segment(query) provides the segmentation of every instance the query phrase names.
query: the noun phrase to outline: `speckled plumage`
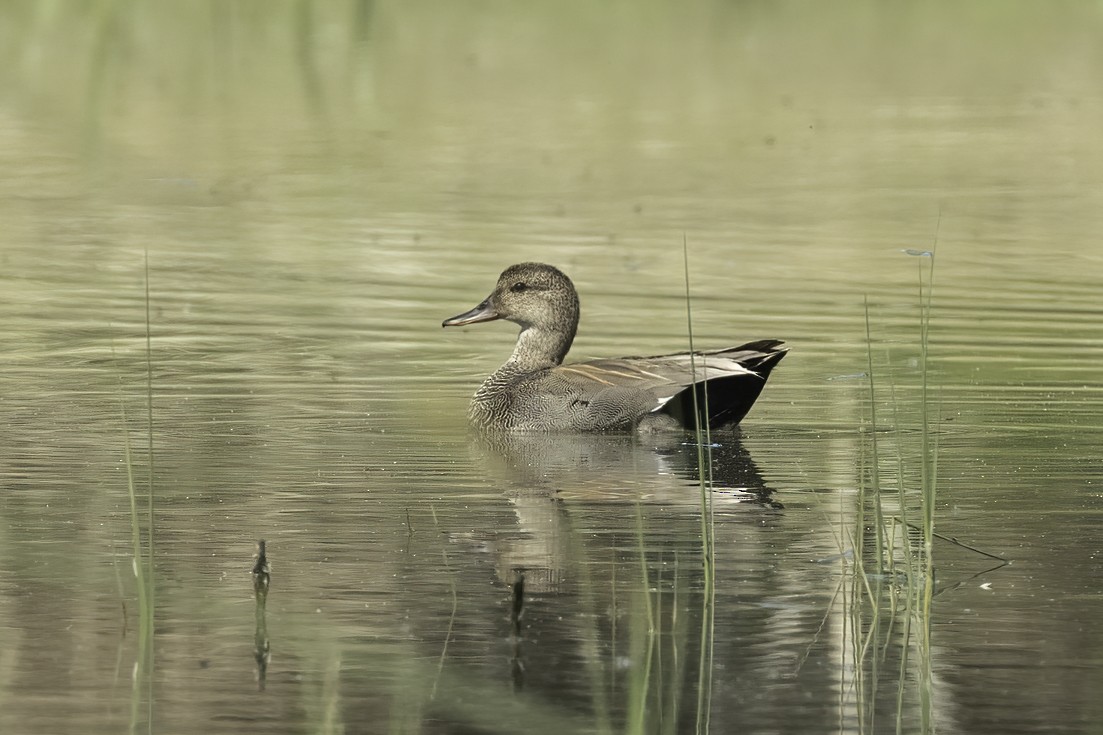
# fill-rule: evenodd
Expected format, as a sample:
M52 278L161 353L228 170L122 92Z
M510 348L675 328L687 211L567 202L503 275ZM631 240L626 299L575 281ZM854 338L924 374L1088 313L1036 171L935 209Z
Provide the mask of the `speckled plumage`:
M492 294L474 309L445 321L442 326L457 326L502 318L520 324L521 331L510 359L486 379L473 398L470 413L472 421L481 428L520 431L603 431L690 428L694 427L693 388L697 391L702 418L707 397L709 426L714 427L738 423L755 402L771 371L787 352L779 340L766 340L710 352L687 353L647 357L629 357L562 364L575 336L579 317L579 300L571 279L553 266L537 263L520 263L504 270Z

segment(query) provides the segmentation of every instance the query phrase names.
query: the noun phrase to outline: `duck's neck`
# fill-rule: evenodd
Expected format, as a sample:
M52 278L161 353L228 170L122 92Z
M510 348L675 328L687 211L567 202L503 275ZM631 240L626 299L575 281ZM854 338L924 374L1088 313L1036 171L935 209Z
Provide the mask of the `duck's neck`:
M513 353L500 370L507 370L514 373L527 373L560 365L568 352L573 341L575 332L574 325L570 325L571 328L562 330L531 326L523 327L519 334Z
M490 426L502 416L508 416L508 407L518 383L527 377L561 364L573 341L574 331L555 331L531 327L523 327L513 352L509 359L485 380L473 398L472 407L472 417L479 422Z

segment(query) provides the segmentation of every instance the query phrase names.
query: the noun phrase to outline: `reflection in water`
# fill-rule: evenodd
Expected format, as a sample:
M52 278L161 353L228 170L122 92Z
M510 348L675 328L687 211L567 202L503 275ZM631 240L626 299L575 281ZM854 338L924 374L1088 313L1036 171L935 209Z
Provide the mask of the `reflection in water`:
M510 590L509 668L513 692L555 690L557 699L568 710L593 708L598 721L616 722L655 717L677 731L695 727L699 663L712 644L702 592L705 586L700 529L701 502L697 448L691 435L679 432L666 435L613 435L479 434L470 445L474 465L484 468L508 501L517 521L514 528L498 528L492 546L496 578ZM769 529L779 506L738 431L714 433L712 451L713 500L727 528ZM564 667L574 672L571 687L562 682ZM741 667L731 659L724 664L733 672Z
M511 580L511 570L524 569L530 590L551 591L557 589L570 552L572 508L591 503L641 503L669 507L686 516L699 512L702 503L697 448L692 436L678 431L665 434L578 434L506 433L478 434L471 444L475 464L486 468L501 485L517 516L519 537L498 540L500 580ZM780 508L742 441L738 428L714 433L706 456L711 455L712 503L739 503Z
M495 472L508 491L519 493L543 492L559 496L596 500L602 497L696 503L701 500L684 483L653 481L656 477L678 478L696 486L701 480L697 446L692 435L680 432L647 434L578 434L502 433L480 434L472 444L478 453L475 461ZM739 427L712 432L706 456L712 462L703 479L713 482L715 490L724 493L740 493L757 502L769 504L772 494L745 445Z
M511 678L515 692L522 691L524 684L524 664L522 652L522 617L524 610L525 579L524 570L518 569L513 572L513 581L510 587L511 591L510 620L510 634L511 654L510 658L511 670Z
M266 543L264 539L257 541L257 546L252 574L255 595L254 626L254 657L258 690L263 692L266 688L267 670L271 658L270 643L267 632L266 615L267 596L270 584L270 568L266 554Z
M262 539L257 541L254 557L254 564L251 572L255 591L258 597L266 596L270 585L270 574L271 570L266 553L266 541Z

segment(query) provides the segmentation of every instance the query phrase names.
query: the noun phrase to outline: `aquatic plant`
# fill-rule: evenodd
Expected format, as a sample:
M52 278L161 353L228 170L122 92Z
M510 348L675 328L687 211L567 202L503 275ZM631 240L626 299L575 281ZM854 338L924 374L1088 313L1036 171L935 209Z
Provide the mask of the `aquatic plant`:
M918 720L921 732L933 732L933 693L931 657L931 618L935 579L933 544L937 487L937 412L931 408L930 391L929 336L933 285L934 251L906 250L907 255L919 257L918 413L919 429L919 486L910 492L904 448L907 441L901 426L901 409L893 379L889 377L895 451L896 511L887 514L884 501L888 494L880 468L883 456L877 417L878 387L868 298L863 302L867 359L868 441L863 447L863 459L852 531L847 532L854 545L843 597L852 661L852 682L860 731L874 731L878 726L877 695L881 686L882 666L892 649L899 658L895 689L895 729L900 733L906 723ZM917 507L922 521L918 528L909 522L909 508ZM908 699L915 699L918 717L911 715ZM919 531L918 544L910 532Z
M138 644L132 682L130 725L131 732L136 732L141 719L142 701L146 704L145 720L147 732L153 732L154 699L153 692L155 591L154 578L154 486L151 330L148 251L144 263L145 289L145 311L147 432L147 491L145 521L146 551L142 549L142 520L135 481L134 460L130 436L130 428L122 382L122 375L115 362L119 381L119 398L123 437L124 461L126 471L132 555L132 568L137 585ZM112 354L114 359L115 351L112 343Z

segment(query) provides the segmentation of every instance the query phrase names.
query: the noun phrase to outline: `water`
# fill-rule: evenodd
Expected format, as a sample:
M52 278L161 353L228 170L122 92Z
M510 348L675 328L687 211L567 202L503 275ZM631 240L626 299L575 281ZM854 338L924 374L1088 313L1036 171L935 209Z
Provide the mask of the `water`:
M1100 503L1103 155L1095 37L1103 20L1092 6L929 6L913 9L839 5L828 15L795 6L456 7L377 4L275 6L257 18L243 5L171 10L140 6L118 18L9 10L0 115L0 284L0 484L0 732L117 732L129 726L165 732L693 732L698 716L703 579L696 449L680 436L656 445L626 437L542 437L489 446L470 436L463 417L470 394L509 351L515 330L501 323L441 331L440 321L481 301L504 266L527 259L556 263L576 280L584 312L574 358L677 351L687 346L682 245L688 243L695 340L702 348L776 337L792 347L740 432L715 439L716 599L710 715L712 732L895 732L921 732L926 711L940 732L1094 732L1100 720ZM937 587L931 610L931 703L922 702L916 645L883 633L870 657L854 656L872 620L853 616L855 499L871 457L863 298L870 302L882 477L894 498L898 446L909 493L919 486L919 274L931 261L901 251L936 249L929 372L938 454L937 531L1011 562L1003 566L944 540L936 543ZM131 677L140 650L123 437L129 432L139 493L148 479L144 261L149 254L156 596L152 709L145 677ZM248 575L255 539L267 538L274 578L261 616ZM526 587L520 637L510 637L511 586L522 569Z

